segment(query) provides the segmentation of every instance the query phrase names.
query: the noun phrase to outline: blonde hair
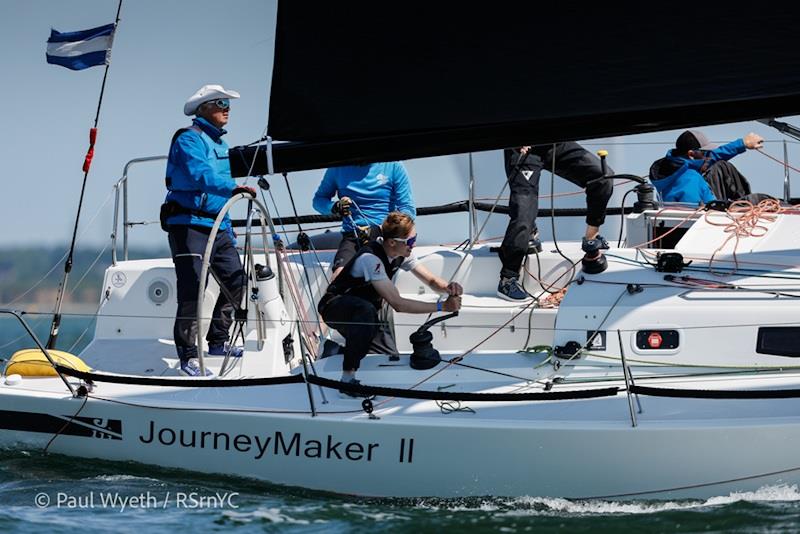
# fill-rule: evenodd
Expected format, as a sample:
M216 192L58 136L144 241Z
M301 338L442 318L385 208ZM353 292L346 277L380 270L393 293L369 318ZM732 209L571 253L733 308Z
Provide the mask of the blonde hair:
M384 238L402 238L408 236L414 226L414 220L406 213L394 211L388 214L381 226L381 231Z

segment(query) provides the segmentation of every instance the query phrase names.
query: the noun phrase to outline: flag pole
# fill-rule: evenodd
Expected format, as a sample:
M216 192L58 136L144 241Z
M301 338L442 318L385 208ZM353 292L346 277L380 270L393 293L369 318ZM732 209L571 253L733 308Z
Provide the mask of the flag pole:
M84 173L82 185L73 231L69 253L64 266L64 275L58 290L57 298L47 345L47 349L54 349L58 337L61 320L61 309L69 275L72 269L74 252L81 211L90 167L93 156L101 107L108 73L110 66L110 61L106 61L96 113L93 126L90 130L90 144L84 161L83 168ZM114 26L114 35L119 24L122 0L119 0Z

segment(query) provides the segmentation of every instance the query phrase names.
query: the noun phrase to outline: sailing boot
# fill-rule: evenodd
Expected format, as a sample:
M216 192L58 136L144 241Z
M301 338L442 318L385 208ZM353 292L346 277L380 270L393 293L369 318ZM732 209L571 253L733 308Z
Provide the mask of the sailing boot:
M609 249L608 243L602 236L598 235L593 239L583 238L581 247L585 254L581 262L583 271L588 274L597 274L601 273L607 269L607 261L602 252L605 249Z

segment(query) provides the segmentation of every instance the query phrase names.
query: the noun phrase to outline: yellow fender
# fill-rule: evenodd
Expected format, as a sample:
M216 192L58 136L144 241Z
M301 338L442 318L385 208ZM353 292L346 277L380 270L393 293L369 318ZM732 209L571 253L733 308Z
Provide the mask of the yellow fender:
M8 362L5 371L5 375L18 374L24 377L53 377L58 376L55 370L48 360L44 353L39 349L23 349L14 353ZM56 363L68 367L82 371L91 371L91 369L78 357L70 353L57 350L48 350L48 352Z

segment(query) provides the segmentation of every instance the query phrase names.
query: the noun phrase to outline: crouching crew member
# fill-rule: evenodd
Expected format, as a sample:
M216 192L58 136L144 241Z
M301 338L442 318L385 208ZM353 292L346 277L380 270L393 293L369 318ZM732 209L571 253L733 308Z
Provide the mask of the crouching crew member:
M341 333L345 339L342 381L357 384L361 383L354 377L362 359L368 352L398 354L396 345L388 325L379 323L378 313L384 301L396 311L408 313L430 313L440 311L454 312L460 309L463 290L460 284L447 281L435 275L420 263L413 253L417 235L413 219L405 213L391 212L381 224L381 236L364 247L344 266L341 273L330 285L319 303L318 310L327 324ZM447 299L434 302L425 302L401 297L392 280L398 269L410 271L433 290L448 295Z

